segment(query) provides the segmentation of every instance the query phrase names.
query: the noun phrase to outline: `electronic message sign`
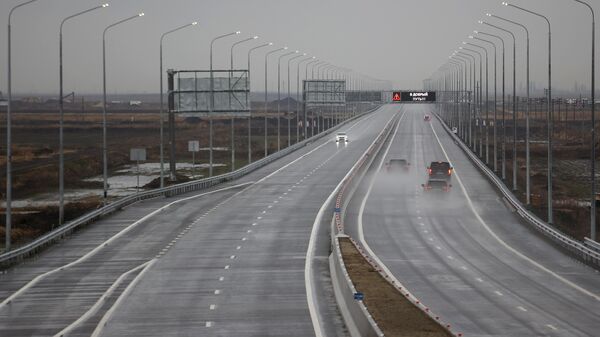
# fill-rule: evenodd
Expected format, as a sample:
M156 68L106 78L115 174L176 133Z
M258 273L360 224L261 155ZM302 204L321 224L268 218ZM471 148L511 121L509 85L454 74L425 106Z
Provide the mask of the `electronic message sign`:
M401 92L392 92L392 102L436 102L436 92L418 91L403 91Z

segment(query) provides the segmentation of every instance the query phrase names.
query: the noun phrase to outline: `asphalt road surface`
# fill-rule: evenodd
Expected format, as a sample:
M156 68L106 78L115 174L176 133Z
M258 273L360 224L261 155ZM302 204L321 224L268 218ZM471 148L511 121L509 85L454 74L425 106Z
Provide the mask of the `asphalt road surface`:
M467 158L435 118L430 122L424 121L424 113L431 113L433 105L407 105L402 108L405 114L397 129L383 162L393 158L410 160L411 166L410 173L388 173L374 166L372 174L366 178L352 200L346 216L346 231L374 253L393 275L413 294L451 326L454 332L462 332L466 336L600 336L600 275L597 271L574 260L531 230L506 206L501 197ZM447 161L447 155L455 169L452 179L452 189L449 193L424 191L419 184L426 182L426 168L431 161Z
M332 134L239 180L204 191L168 199L157 199L135 204L76 233L68 239L47 249L36 258L11 268L0 277L0 336L51 336L66 328L67 336L204 336L307 336L315 334L310 306L323 322L322 330L332 336L345 336L346 332L332 296L326 265L329 250L328 227L319 230L311 269L318 304L307 301L305 273L307 251L316 214L333 190L398 110L398 106L384 106L376 111L342 127L351 141L345 145L337 145Z

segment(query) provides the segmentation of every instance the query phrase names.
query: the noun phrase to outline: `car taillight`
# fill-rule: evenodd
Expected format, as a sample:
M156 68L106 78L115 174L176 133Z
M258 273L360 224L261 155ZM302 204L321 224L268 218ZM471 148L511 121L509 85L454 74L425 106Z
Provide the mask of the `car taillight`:
M428 169L428 174L431 175L432 173L432 169Z
M448 175L451 175L452 169L448 169Z

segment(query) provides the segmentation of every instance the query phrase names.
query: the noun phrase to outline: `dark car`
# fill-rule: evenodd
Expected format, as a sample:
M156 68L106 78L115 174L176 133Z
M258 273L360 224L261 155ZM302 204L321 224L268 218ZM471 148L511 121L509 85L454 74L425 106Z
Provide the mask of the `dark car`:
M394 172L399 171L404 172L408 172L410 168L410 163L405 159L390 159L390 160L386 165L386 171L389 172Z
M425 115L424 116L424 121L429 121L431 120L431 116L427 114Z
M441 180L450 181L453 169L449 162L435 161L436 162L431 162L430 166L427 168L428 174L430 180Z
M435 191L450 192L450 190L452 186L448 181L441 179L442 180L433 179L429 179L426 184L422 184L422 188L423 187L425 191Z

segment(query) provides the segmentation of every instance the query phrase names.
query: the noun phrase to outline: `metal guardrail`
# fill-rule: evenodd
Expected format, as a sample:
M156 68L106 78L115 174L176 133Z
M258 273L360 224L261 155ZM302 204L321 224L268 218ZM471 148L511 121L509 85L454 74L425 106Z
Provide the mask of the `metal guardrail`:
M233 172L226 173L218 176L183 183L167 187L154 189L137 193L132 195L121 198L109 204L73 220L54 230L39 237L33 241L27 244L10 251L0 254L0 266L9 265L31 255L50 244L65 237L78 227L86 225L136 202L159 197L170 197L208 188L225 182L234 180L265 166L309 144L314 141L323 137L333 132L339 128L356 119L379 108L379 105L343 122L336 126L259 160L243 167Z
M600 252L589 247L585 244L557 230L528 210L525 207L496 174L475 154L471 150L458 136L453 133L440 116L436 112L436 117L438 118L445 130L456 142L476 166L496 187L506 199L511 206L515 208L516 212L536 229L556 243L582 258L585 261L600 266Z
M584 243L585 245L599 253L600 253L600 243L597 242L586 237L584 239Z
M329 258L329 263L331 278L333 285L335 297L347 327L352 337L380 337L384 335L363 302L355 299L354 295L357 291L350 277L343 261L339 239L339 235L332 235L333 243L333 250Z

